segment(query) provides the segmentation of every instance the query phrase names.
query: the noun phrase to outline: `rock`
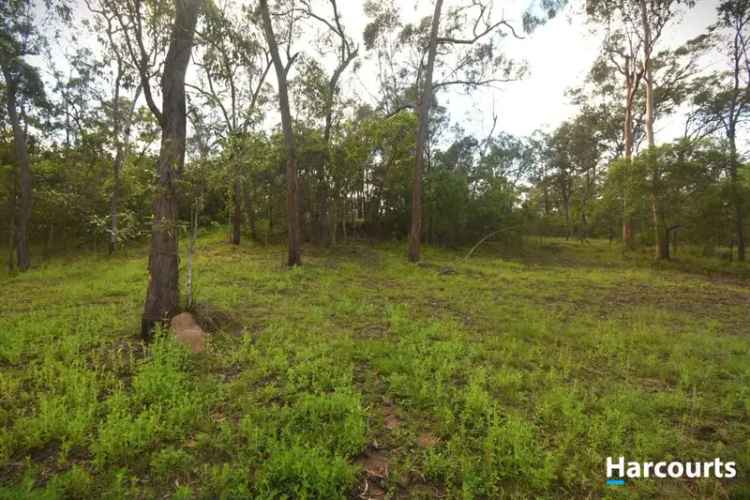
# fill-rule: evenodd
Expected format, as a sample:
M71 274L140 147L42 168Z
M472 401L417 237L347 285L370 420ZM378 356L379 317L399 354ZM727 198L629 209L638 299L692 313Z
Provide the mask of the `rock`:
M190 348L192 352L197 353L203 352L205 349L207 335L198 324L190 313L181 313L174 317L171 321L170 325L177 341Z

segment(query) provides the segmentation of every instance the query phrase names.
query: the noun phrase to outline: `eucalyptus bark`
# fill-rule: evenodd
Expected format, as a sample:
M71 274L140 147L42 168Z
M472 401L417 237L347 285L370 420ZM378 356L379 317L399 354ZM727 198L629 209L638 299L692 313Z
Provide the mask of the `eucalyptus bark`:
M297 162L295 142L292 124L292 119L289 104L287 74L289 67L282 64L277 41L274 34L267 0L260 0L260 7L266 40L268 44L277 78L279 105L287 158L286 166L287 182L287 215L288 237L288 254L287 263L290 267L302 264L301 257L301 244L299 221L297 169Z
M418 117L419 121L416 140L415 165L411 205L411 225L409 239L408 257L411 262L419 262L421 254L422 210L422 181L424 166L424 158L429 122L429 114L432 101L433 87L433 72L437 49L437 43L440 19L443 0L436 0L432 23L429 43L427 64L425 68L424 81L419 104Z
M160 124L162 129L160 153L157 165L158 179L153 204L152 234L149 259L149 282L142 320L141 334L145 337L150 337L157 322L169 320L178 310L179 294L178 243L176 182L184 164L186 136L186 113L185 76L192 49L195 29L201 0L177 0L174 25L171 36L170 44L165 60L162 81L162 110L160 114Z
M17 266L20 271L26 271L30 266L30 258L28 238L28 228L32 206L32 180L30 162L28 154L26 133L21 125L17 107L17 81L12 72L6 65L2 69L6 86L5 93L8 118L11 123L16 160L19 168L18 183L19 193L18 200L15 206L15 238Z

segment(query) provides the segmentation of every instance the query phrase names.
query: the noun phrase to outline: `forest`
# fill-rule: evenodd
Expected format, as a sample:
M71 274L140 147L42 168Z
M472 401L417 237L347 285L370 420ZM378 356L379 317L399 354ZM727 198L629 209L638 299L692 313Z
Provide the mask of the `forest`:
M750 266L747 262L750 198L750 0L41 0L0 0L0 498L747 498L750 494ZM669 475L611 475L608 459L669 464ZM675 474L673 463L704 465L715 460L731 463L732 473Z

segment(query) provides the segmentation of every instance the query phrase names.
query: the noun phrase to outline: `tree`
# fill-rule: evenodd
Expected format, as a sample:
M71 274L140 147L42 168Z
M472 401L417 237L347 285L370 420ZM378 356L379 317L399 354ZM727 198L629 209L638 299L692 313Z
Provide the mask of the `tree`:
M202 86L187 85L203 98L204 109L218 111L218 124L214 128L222 143L227 157L227 169L230 179L232 195L232 244L239 245L241 237L243 198L248 211L252 211L251 198L243 180L241 164L242 146L245 134L260 120L260 109L263 102L263 90L271 64L270 56L261 43L257 32L247 27L244 22L234 18L227 12L223 12L212 6L206 16L205 28L199 32L199 43L203 51L197 65L202 71Z
M195 29L201 4L201 0L176 0L167 51L164 58L161 79L162 109L155 104L151 87L153 68L150 63L157 51L160 40L156 39L150 55L146 48L143 20L148 18L156 36L162 27L156 17L164 12L149 12L151 18L143 16L141 0L128 0L122 4L112 1L108 6L115 12L125 40L132 64L137 68L147 103L161 129L161 142L157 168L157 184L152 206L153 216L149 260L149 281L142 319L141 333L144 338L150 337L156 324L168 320L177 313L179 302L178 234L177 219L177 180L182 170L185 158L186 120L185 75L192 51Z
M421 93L419 97L418 114L418 125L416 143L414 178L413 182L411 210L412 217L409 238L408 256L410 261L415 262L420 260L421 247L422 215L422 180L424 165L424 156L430 108L432 103L433 81L433 72L437 49L439 24L443 0L436 0L429 40L427 59Z
M604 51L606 58L610 61L625 80L625 90L623 128L623 138L624 158L626 163L631 163L634 149L634 111L638 90L643 77L643 68L638 62L640 44L630 29L620 29L613 32L609 32L604 45ZM629 204L627 198L623 196L623 207L624 211L622 232L623 242L627 248L633 245L633 234L632 221L629 215Z
M111 103L108 107L111 116L110 141L115 151L115 157L112 163L112 177L113 181L110 199L110 234L108 250L110 254L114 253L120 241L119 223L122 191L122 170L127 157L130 142L131 128L136 106L142 90L142 84L137 85L130 102L124 96L125 91L132 87L133 71L132 65L128 63L124 43L117 34L118 26L115 12L107 9L107 0L86 0L87 8L96 15L98 23L97 30L102 31L104 36L99 36L100 43L105 46L109 54L114 55L115 77L112 86L112 92Z
M28 231L32 208L32 176L28 148L28 106L42 106L46 103L43 83L37 69L23 59L27 56L38 54L43 41L36 28L32 13L35 4L30 0L10 0L0 5L0 66L5 84L5 105L8 119L12 129L15 157L18 167L18 201L15 205L14 224L17 266L23 272L31 266L30 256Z
M432 18L424 18L419 25L402 24L398 16L398 10L391 5L377 5L369 1L365 9L374 20L365 28L364 38L369 49L380 45L379 58L384 59L389 67L394 68L394 47L408 47L415 54L410 64L414 79L412 85L402 86L398 81L408 81L409 69L402 68L388 78L382 78L385 96L392 113L407 108L417 109L418 118L415 163L412 191L412 203L408 258L413 262L420 260L422 224L422 180L429 123L434 91L452 86L470 89L515 80L523 75L524 69L497 52L497 41L492 37L503 38L505 30L520 38L512 24L503 16L495 19L492 2L474 0L447 9L445 28L440 30L443 1L437 0ZM532 15L533 8L524 13L523 26L527 33L555 14L564 1L544 0L531 7L541 7L545 17ZM433 83L433 73L438 68L441 78ZM397 32L395 43L385 35ZM436 57L440 48L441 58Z
M678 12L677 8L682 2L691 7L692 1L670 0L597 0L587 3L587 11L592 18L607 23L610 35L604 49L608 57L625 77L626 83L625 115L624 119L625 153L626 162L630 160L633 150L632 111L639 82L643 81L645 88L644 115L644 125L647 147L651 149L655 147L654 125L656 112L654 65L657 56L656 47L668 23L674 19ZM669 253L668 242L664 241L663 214L664 207L660 206L658 197L651 196L652 217L655 227L657 259L667 259ZM629 201L624 197L625 215L623 229L623 240L627 244L632 241L632 229L629 222L628 207ZM652 177L655 184L659 183L659 172L655 171ZM620 55L622 64L615 59L614 54ZM637 60L639 49L641 54L640 64Z
M267 0L260 0L259 6L266 39L269 49L277 78L279 106L286 151L287 199L288 251L287 265L291 267L301 264L301 238L299 220L297 166L297 159L293 126L289 103L288 88L288 73L298 54L291 55L291 45L294 17L293 13L289 14L289 19L287 51L287 60L285 64L282 62L279 50L279 43L275 35Z
M737 148L737 139L738 129L747 120L747 113L750 108L750 0L730 0L724 2L718 7L719 21L713 29L721 33L730 64L729 70L716 73L698 82L697 91L694 96L693 103L696 108L695 118L700 128L710 134L720 130L728 142L729 154L727 165L731 191L730 196L734 209L735 236L738 250L738 259L743 262L746 258L746 243L744 223L746 194L742 187L739 172L740 160Z
M359 49L347 34L343 25L336 0L329 0L332 16L332 20L318 14L313 9L309 0L302 0L303 14L323 24L333 36L335 41L328 42L334 47L336 55L336 64L322 89L322 112L324 119L323 140L325 147L325 152L321 157L320 164L317 170L318 184L318 211L319 241L324 244L330 243L332 239L329 217L329 209L328 205L330 196L329 184L331 159L332 154L331 145L335 106L340 92L339 83L344 73L351 63L358 57Z

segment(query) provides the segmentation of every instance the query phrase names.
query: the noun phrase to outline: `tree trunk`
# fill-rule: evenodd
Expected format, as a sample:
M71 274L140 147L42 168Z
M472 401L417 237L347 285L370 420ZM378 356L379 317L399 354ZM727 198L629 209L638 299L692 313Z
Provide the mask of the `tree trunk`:
M624 155L626 163L629 168L632 162L633 147L633 112L634 100L638 82L634 76L630 58L626 57L625 65L626 83L626 99L624 123ZM628 195L625 191L623 194L623 229L622 234L624 247L631 250L634 246L632 220L630 215Z
M161 146L157 166L158 182L153 204L152 234L149 259L149 282L142 320L141 334L146 338L150 337L157 322L167 321L177 312L179 297L178 243L176 181L184 165L186 134L186 114L185 75L190 59L198 13L201 4L201 0L177 0L176 5L175 20L168 52L165 59L162 86Z
M288 258L287 263L290 267L302 264L299 219L298 198L297 163L294 135L288 97L287 78L288 67L284 67L280 58L278 46L273 30L270 13L267 0L260 0L260 6L266 39L268 44L277 77L279 104L283 131L286 145L287 163L286 167L287 179L287 210L288 232Z
M329 108L325 119L324 140L326 150L322 159L318 173L318 235L319 241L322 245L327 246L331 244L329 221L329 209L328 205L329 189L326 173L330 159L330 139L332 123L332 111L333 113L332 103L329 103Z
M128 114L124 119L124 127L119 102L120 82L122 77L121 60L118 56L118 74L115 85L113 120L113 134L116 147L116 152L115 159L113 163L113 188L110 201L111 223L109 250L110 255L115 252L118 244L119 236L119 199L122 188L121 174L127 155L129 144L131 120L141 91L141 86L139 85L136 91Z
M274 223L273 214L273 196L269 197L268 218L268 229L265 236L265 244L268 245L270 241L271 236L273 233L273 221Z
M239 245L241 241L242 211L242 189L241 182L237 175L235 175L233 190L234 193L233 198L232 232L232 243L235 245Z
M114 253L117 247L118 233L118 222L120 179L120 174L123 158L123 149L120 140L120 128L121 124L120 103L120 91L124 68L122 59L118 54L117 59L117 72L113 100L113 136L116 146L116 153L113 165L113 186L110 203L110 238L108 252L110 255Z
M342 220L342 235L344 242L348 241L347 226L347 202L346 198L344 198L343 207L343 213L341 218Z
M434 64L436 57L438 33L443 0L436 0L431 29L427 63L424 76L424 81L419 103L419 121L416 142L414 179L411 204L411 223L408 254L409 261L416 262L420 261L421 247L422 209L422 180L424 165L425 146L429 123L429 114L432 101L433 85L432 81Z
M249 187L247 185L243 185L243 191L245 208L247 215L250 228L251 237L254 241L259 242L259 237L257 231L256 216L252 198Z
M8 261L7 265L9 274L13 272L15 267L15 259L14 255L15 251L16 231L16 190L17 192L15 169L11 170L9 186L8 207Z
M651 65L651 58L653 46L651 28L648 17L646 0L640 0L640 8L643 32L644 60L644 73L646 89L646 99L645 122L646 135L649 151L653 153L655 147L654 128L654 108L653 81ZM666 228L662 206L659 200L660 178L660 169L655 163L652 167L652 187L651 202L656 244L656 258L662 260L669 259L669 245L666 239Z
M193 257L196 239L197 239L199 200L193 200L193 205L190 214L190 231L188 252L187 273L187 305L188 309L193 308Z
M337 243L338 221L340 209L341 204L339 200L334 199L332 205L332 209L330 213L330 242L332 246L335 246Z
M738 255L738 260L743 263L746 258L746 244L744 232L743 198L740 188L740 182L738 176L738 162L736 146L736 134L733 126L729 133L730 153L730 174L731 190L735 212L735 227Z
M15 206L16 210L15 221L15 237L17 266L20 271L26 271L30 266L30 258L28 238L28 226L31 215L32 203L32 181L30 163L28 156L26 134L21 125L17 109L17 81L8 67L2 66L6 87L6 101L8 116L12 128L16 160L19 167L19 199Z

